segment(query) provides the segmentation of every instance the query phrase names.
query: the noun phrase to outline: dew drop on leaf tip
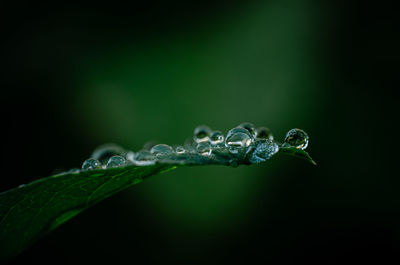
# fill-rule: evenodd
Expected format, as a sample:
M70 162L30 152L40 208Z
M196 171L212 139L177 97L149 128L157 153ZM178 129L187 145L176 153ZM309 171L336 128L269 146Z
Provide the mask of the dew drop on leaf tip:
M303 150L307 148L308 144L309 138L306 132L300 129L296 128L289 130L286 135L284 141L287 145Z

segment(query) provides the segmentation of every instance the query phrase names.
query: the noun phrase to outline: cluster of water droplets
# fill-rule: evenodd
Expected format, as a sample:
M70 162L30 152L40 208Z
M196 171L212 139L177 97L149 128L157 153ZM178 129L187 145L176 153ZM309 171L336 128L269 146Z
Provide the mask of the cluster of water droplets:
M192 138L187 139L184 144L174 147L164 144L146 144L143 149L136 152L126 150L114 144L108 144L101 146L94 151L91 157L82 163L82 170L91 170L120 167L130 165L144 166L156 164L156 162L165 163L188 164L194 165L205 164L223 164L235 166L242 164L251 164L264 162L278 152L280 148L293 147L299 149L305 149L308 144L308 136L302 129L292 129L288 131L282 144L278 143L274 138L270 130L266 127L260 127L256 128L252 123L245 122L229 130L225 136L221 131L215 130L211 130L207 125L202 125L195 128Z

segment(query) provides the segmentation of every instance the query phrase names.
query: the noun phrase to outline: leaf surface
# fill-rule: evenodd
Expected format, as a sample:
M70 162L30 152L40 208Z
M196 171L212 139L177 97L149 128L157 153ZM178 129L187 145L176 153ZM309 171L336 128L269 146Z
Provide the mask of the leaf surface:
M116 168L87 171L81 171L78 173L67 173L44 178L8 191L0 193L0 260L8 258L18 253L39 238L68 220L87 208L121 190L138 183L147 177L162 172L174 169L175 165L158 163L150 166L136 166L132 165L120 168Z
M0 260L8 259L17 254L41 237L89 207L104 199L153 175L174 169L179 166L188 165L208 165L215 164L236 166L240 164L249 164L248 160L232 161L227 153L222 153L217 156L206 157L201 155L189 154L171 157L165 160L160 160L153 165L141 166L131 165L115 168L86 171L78 171L74 173L65 173L52 176L0 193ZM278 154L292 155L315 163L306 151L285 146L279 150Z

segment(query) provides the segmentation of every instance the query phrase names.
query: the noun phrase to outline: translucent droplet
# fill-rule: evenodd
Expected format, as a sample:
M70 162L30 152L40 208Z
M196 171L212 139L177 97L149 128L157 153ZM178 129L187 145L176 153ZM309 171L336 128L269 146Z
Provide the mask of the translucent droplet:
M103 163L106 163L109 159L110 158L115 155L124 155L126 152L123 148L115 144L104 144L95 149L95 150L90 157L98 160Z
M230 147L229 148L229 151L234 154L238 153L243 149L249 147L252 141L252 140L248 133L237 132L237 133L230 134L226 139L225 142L226 146Z
M248 122L243 122L245 123L240 124L238 127L246 129L254 138L256 134L256 130L255 127L252 123Z
M132 162L134 161L134 157L135 153L131 151L128 151L126 154L126 160Z
M214 131L210 134L209 139L209 143L210 141L211 145L216 146L222 144L224 140L224 134L223 136L222 132L218 131Z
M85 160L82 165L82 169L85 170L92 170L99 169L101 168L101 164L99 160L92 158L88 158L90 159Z
M233 134L242 133L248 135L251 141L253 141L253 139L254 139L252 134L246 129L241 127L236 127L228 131L226 138L226 139L230 138Z
M307 134L303 130L295 128L288 131L285 137L285 143L298 149L302 149L303 150L308 146L308 142L309 138Z
M151 148L150 153L156 156L156 157L168 155L174 152L174 151L171 146L164 144L157 144Z
M250 158L250 162L253 163L259 163L263 162L267 160L273 155L279 151L279 147L276 143L271 140L267 139L260 139L255 142L256 147L255 148Z
M146 150L142 150L140 151L135 153L134 158L134 163L137 165L149 165L154 164L155 156L148 151Z
M193 138L196 143L206 142L209 140L209 136L211 132L211 130L208 126L202 125L197 127L196 127L194 131L194 136Z
M194 151L197 144L193 139L194 138L187 138L184 143L184 147L186 151L190 153Z
M182 146L177 146L175 150L176 153L178 154L182 154L186 152L185 148Z
M259 127L258 129L257 127L256 134L256 138L261 139L268 139L272 141L274 139L273 136L273 135L269 128L265 127Z
M142 150L146 150L150 151L152 147L153 147L158 144L158 142L153 140L154 141L149 141L144 144Z
M120 167L121 166L125 165L126 161L124 157L117 155L116 156L112 156L107 163L106 168Z
M202 142L198 144L196 148L198 153L202 155L210 155L212 151L211 146L208 142Z

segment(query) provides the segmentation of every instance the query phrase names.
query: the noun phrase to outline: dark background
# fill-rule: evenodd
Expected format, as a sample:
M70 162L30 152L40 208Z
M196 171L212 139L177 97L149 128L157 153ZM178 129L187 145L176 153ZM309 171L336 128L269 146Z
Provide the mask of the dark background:
M224 132L244 121L270 127L278 140L282 140L286 131L294 127L303 128L310 136L309 152L317 162L318 167L290 157L282 157L263 164L236 168L215 167L183 168L157 176L105 200L66 223L13 260L12 264L23 263L62 264L107 262L115 264L220 264L266 262L273 264L358 264L371 261L381 264L397 264L400 249L398 176L397 171L397 102L394 92L399 82L399 35L398 11L392 3L382 1L371 4L345 1L218 1L185 2L167 1L132 2L127 6L112 3L91 5L58 3L48 4L29 3L1 4L1 78L3 130L3 173L0 180L0 191L80 165L98 144L113 142L137 151L148 139L170 144L180 143L191 134L194 126L205 123Z

